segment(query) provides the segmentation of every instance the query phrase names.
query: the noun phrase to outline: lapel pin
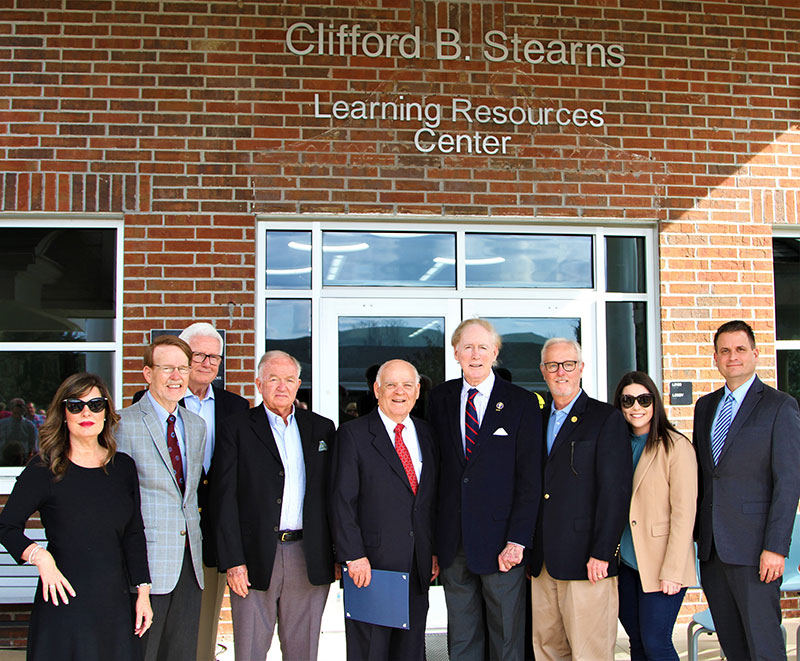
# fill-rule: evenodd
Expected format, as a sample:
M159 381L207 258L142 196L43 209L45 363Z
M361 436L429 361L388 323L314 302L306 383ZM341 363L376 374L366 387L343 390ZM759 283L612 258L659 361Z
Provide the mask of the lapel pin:
M578 421L578 417L573 415L571 418L571 422L574 423Z
M502 402L498 402L496 405L496 411L501 411L504 407L504 403Z
M326 443L324 440L320 440L319 445L318 451L320 452L327 451L328 448Z

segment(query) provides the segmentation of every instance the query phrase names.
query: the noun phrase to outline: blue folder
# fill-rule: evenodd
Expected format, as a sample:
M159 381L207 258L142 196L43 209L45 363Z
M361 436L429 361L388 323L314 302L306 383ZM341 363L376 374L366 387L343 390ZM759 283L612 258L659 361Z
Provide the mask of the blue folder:
M357 589L345 567L343 567L344 607L346 618L399 629L409 629L409 573L372 569L370 585Z

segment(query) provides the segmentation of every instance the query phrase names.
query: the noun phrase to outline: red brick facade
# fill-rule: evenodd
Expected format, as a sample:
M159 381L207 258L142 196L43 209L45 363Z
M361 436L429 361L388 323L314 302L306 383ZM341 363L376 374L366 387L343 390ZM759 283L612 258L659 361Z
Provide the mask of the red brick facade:
M125 221L124 374L126 397L141 386L140 348L150 328L179 326L204 318L227 330L227 382L249 396L254 368L255 225L258 214L413 215L420 220L465 216L515 222L651 222L659 228L662 381L692 380L696 397L720 382L709 352L710 333L722 320L738 316L754 323L762 352L760 375L774 382L774 315L771 238L773 224L797 224L800 201L800 12L796 0L724 1L620 0L598 3L580 1L419 0L166 2L5 0L0 3L0 212L123 213ZM454 154L416 149L413 136L422 122L327 117L334 102L430 102L449 108L454 98L540 113L552 108L548 125L478 123L444 118L435 133L508 136L506 153ZM311 26L360 26L361 33L406 35L419 28L419 57L350 55L350 41L332 54L293 55L286 43L287 29L300 21ZM483 39L491 30L519 36L519 61L490 62ZM621 45L624 65L587 66L587 44ZM442 60L435 51L437 28L460 33L460 57ZM523 50L532 39L551 50L563 41L566 54L531 65ZM683 429L690 429L691 406L669 411ZM580 109L602 113L602 127L581 121ZM319 48L307 29L298 33L298 48ZM559 108L572 120L564 126L552 121ZM560 64L575 43L577 64ZM797 615L797 598L786 604Z

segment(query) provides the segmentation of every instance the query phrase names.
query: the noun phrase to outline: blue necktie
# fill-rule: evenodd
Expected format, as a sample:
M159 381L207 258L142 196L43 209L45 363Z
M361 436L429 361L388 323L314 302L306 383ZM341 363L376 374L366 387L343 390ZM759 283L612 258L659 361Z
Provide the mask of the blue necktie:
M712 435L711 446L714 464L717 465L733 418L732 413L732 407L734 398L731 392L727 396L718 416Z
M469 460L472 449L477 441L479 426L477 411L475 406L474 399L478 391L475 387L468 390L468 398L466 403L465 416L465 459Z

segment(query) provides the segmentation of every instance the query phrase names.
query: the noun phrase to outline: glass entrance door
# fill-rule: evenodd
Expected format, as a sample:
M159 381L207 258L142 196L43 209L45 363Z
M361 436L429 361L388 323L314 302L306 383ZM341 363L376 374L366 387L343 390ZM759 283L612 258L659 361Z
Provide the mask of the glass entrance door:
M460 319L459 300L379 299L330 299L321 300L321 334L318 354L320 358L319 373L321 386L319 412L340 424L354 416L368 413L375 405L371 382L379 365L388 360L398 358L409 361L416 366L421 375L422 393L413 414L425 418L427 394L431 387L458 375L457 364L453 361L449 341Z
M590 302L551 300L471 300L463 300L463 319L478 316L485 318L493 324L503 340L503 346L498 358L498 367L501 376L526 389L545 395L548 391L539 368L541 350L546 340L552 337L564 337L578 341L582 346L584 357L583 387L590 396L597 396L597 373L595 319L594 305Z

